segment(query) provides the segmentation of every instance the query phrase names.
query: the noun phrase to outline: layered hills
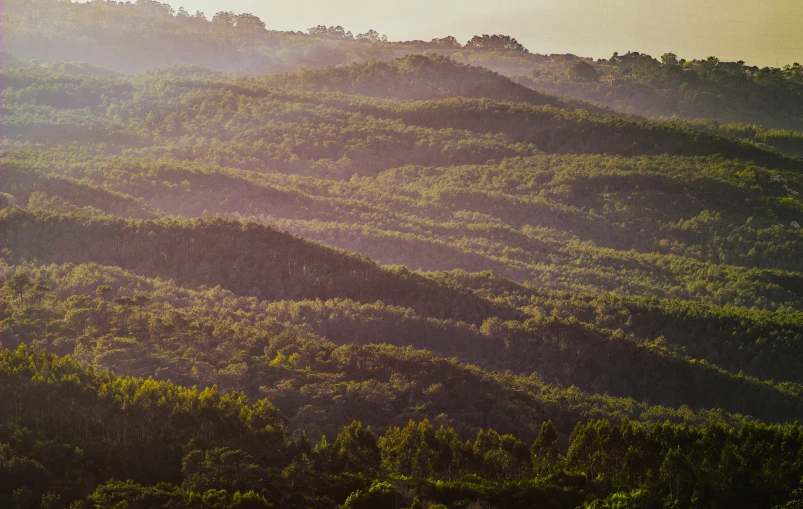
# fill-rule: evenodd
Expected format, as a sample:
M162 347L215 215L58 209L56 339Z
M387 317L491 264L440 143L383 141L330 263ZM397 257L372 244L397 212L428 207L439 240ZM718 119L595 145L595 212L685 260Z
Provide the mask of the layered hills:
M799 132L803 127L803 110L800 106L803 89L803 67L798 63L763 69L742 61L725 62L715 56L688 60L671 52L652 56L634 51L616 52L609 58L590 58L586 55L540 54L537 48L526 48L510 35L477 35L464 42L444 34L427 41L390 41L372 29L359 35L341 27L318 25L304 32L282 31L251 14L227 11L191 13L157 1L72 3L43 0L8 0L3 18L4 50L18 58L64 66L65 61L70 72L85 72L87 64L120 72L135 73L172 65L201 65L222 71L261 75L265 73L342 66L358 62L387 61L410 54L439 55L504 74L527 87L545 93L594 103L626 113L648 116L699 120L716 133L759 142L784 152L803 154Z
M793 118L799 103L768 117L775 103L755 100L745 118L763 118L767 126L721 125L702 109L703 120L658 119L672 110L665 103L637 109L623 99L601 98L577 59L536 56L503 36L393 44L372 33L350 36L335 27L317 27L308 34L267 31L257 18L221 12L211 21L156 2L71 4L9 1L2 92L0 251L0 478L0 506L42 508L450 507L796 507L803 470L803 229L803 172ZM679 65L678 81L698 72L710 87L717 72L667 58L662 63L644 60L638 72ZM586 65L615 75L634 56ZM795 94L795 77L761 89ZM142 50L122 58L123 39Z

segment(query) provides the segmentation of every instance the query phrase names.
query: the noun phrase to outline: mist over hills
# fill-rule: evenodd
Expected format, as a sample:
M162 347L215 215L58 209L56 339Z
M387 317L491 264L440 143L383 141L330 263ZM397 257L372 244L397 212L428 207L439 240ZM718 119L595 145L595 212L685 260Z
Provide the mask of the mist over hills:
M321 25L303 33L272 31L254 16L223 11L207 18L151 1L86 3L8 0L3 18L0 166L0 479L0 508L363 508L698 507L793 508L803 500L803 140L801 68L757 69L711 59L687 62L669 53L658 59L634 53L591 62L573 55L540 55L501 35L400 42Z
M800 106L803 89L803 66L794 63L781 69L745 66L743 62L721 62L715 56L699 60L686 60L667 49L667 54L651 56L637 52L615 53L611 58L594 60L575 55L540 55L537 48L526 49L511 36L479 34L464 43L449 36L434 37L431 41L388 41L375 31L355 35L341 27L318 25L305 33L281 31L250 14L221 11L215 14L190 13L156 1L71 3L42 0L8 0L3 21L5 50L18 58L43 62L82 62L131 74L172 65L201 65L227 72L258 74L352 64L356 62L385 61L411 54L436 54L496 71L540 92L592 102L625 112L654 117L676 117L686 119L710 119L729 124L720 132L756 140L799 154L803 153L799 135L777 130L803 130L803 110Z
M340 92L345 94L387 98L423 100L458 96L462 97L483 98L507 102L523 102L536 105L568 106L565 102L553 97L543 95L484 68L458 63L451 59L437 55L430 56L412 54L389 61L374 61L330 68L300 71L269 75L264 84L290 89L323 92Z

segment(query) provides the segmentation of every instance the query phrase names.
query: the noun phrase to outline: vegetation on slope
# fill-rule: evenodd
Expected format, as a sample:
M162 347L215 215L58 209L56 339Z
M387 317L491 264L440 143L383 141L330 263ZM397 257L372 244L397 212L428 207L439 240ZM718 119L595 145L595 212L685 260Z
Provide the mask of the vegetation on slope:
M391 43L373 31L355 36L338 27L315 26L307 34L269 31L254 15L219 12L210 20L153 1L72 3L12 0L3 19L3 136L0 157L0 276L0 506L27 508L166 508L581 507L795 507L801 503L803 314L803 184L801 169L799 67L760 70L713 60L689 62L632 54L601 61L534 54L506 35ZM531 88L589 100L620 111L547 95ZM648 121L622 112L698 120ZM605 72L617 76L613 84L598 81Z
M472 441L463 441L449 427L436 428L426 420L390 429L381 437L355 420L330 441L323 439L313 448L304 434L292 439L281 413L264 399L250 405L241 393L221 394L215 389L183 389L167 382L115 377L109 373L83 369L74 361L20 348L15 351L0 350L0 405L4 410L0 430L0 465L5 481L0 489L0 500L6 506L96 508L319 508L341 505L346 508L387 506L416 507L441 503L460 508L488 504L507 507L555 506L575 507L583 503L678 504L701 503L709 507L785 503L803 470L800 453L803 441L800 425L781 427L750 424L738 430L721 425L693 428L669 424L644 425L629 420L617 426L603 420L577 424L564 451L558 446L556 429L546 420L532 444L492 430L480 430Z
M756 129L755 123L772 129L803 130L803 66L797 63L778 68L749 66L742 62L724 62L714 57L688 61L668 52L658 58L632 51L597 60L569 54L541 55L524 47L513 38L505 35L478 35L463 44L450 36L424 41L388 41L373 30L354 35L340 27L315 26L305 33L276 31L251 13L190 13L156 1L71 3L42 0L9 0L4 19L5 50L19 58L44 62L84 62L118 71L135 72L172 65L202 65L228 72L248 72L253 74L344 65L359 62L389 60L410 54L436 54L512 76L517 82L538 91L592 102L622 111L652 117L709 118L724 123L741 124L737 130ZM780 143L769 143L786 152L795 133L786 133ZM792 153L801 154L800 139L793 141ZM600 79L612 75L615 81ZM464 92L473 86L462 85Z
M16 269L4 290L12 297L2 334L8 347L40 340L40 346L139 377L156 372L184 384L215 383L234 388L250 387L249 396L277 383L274 372L262 373L263 363L335 375L349 370L341 363L329 364L333 349L306 339L283 350L282 322L343 345L377 343L425 349L444 356L454 356L489 370L502 370L526 377L534 374L542 380L670 407L688 406L696 410L722 409L774 421L794 420L803 415L801 380L795 368L803 354L792 340L800 327L800 314L765 314L763 347L743 353L727 348L734 341L727 335L710 338L710 346L684 349L685 334L702 334L692 323L670 332L670 341L652 335L654 327L633 326L632 311L620 302L600 314L619 313L620 319L601 320L571 309L579 304L557 297L522 294L520 302L499 300L500 293L476 294L445 275L419 275L403 269L391 270L252 224L204 220L181 223L109 220L6 211L0 224L6 243L6 260L11 263L91 263L53 277L52 268L32 277ZM158 276L188 287L222 287L219 307L211 296L196 296L188 303L189 290L167 286L131 293L123 289L152 283L125 272L105 274L104 265L113 265L145 276ZM654 321L684 320L683 312L712 313L706 306L671 307L671 303L660 303ZM49 293L49 280L66 280L73 289L54 299ZM415 384L425 388L442 382L426 382L422 362L414 361ZM393 410L366 421L375 426L387 425ZM195 357L192 349L204 347L225 355ZM279 337L278 344L268 350L264 337ZM280 302L268 305L257 300L236 300L248 296ZM441 408L428 417L454 413ZM169 308L149 305L167 299ZM402 362L392 353L396 372ZM230 382L219 382L229 374L237 374ZM744 320L751 316L743 312L733 314ZM734 328L752 331L749 323ZM369 348L364 355L374 357L377 353ZM380 381L387 376L374 373L373 378ZM112 292L112 306L104 292ZM454 377L465 382L467 374Z

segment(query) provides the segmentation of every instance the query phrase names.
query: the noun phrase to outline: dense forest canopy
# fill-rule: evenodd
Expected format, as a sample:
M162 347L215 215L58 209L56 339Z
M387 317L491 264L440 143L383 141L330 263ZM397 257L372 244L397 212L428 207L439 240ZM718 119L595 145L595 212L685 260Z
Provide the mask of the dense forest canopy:
M374 30L356 35L341 26L317 25L304 32L281 31L252 14L221 11L214 13L191 12L152 0L138 0L134 2L99 1L76 3L47 0L7 0L3 20L4 50L18 58L43 62L85 62L96 66L132 73L170 65L202 65L227 72L258 74L343 65L358 62L389 60L410 54L440 54L461 62L481 66L514 78L516 82L536 90L592 102L625 112L655 117L676 117L686 119L711 119L729 125L721 132L745 136L801 154L803 142L792 133L774 130L803 131L803 65L796 63L780 68L760 68L740 62L724 62L714 57L688 61L669 51L657 57L631 51L596 60L570 54L539 54L537 48L524 48L513 36L498 34L479 34L464 43L449 35L425 41L391 41ZM755 133L763 125L768 132Z
M192 13L158 2L7 0L3 14L0 194L0 507L17 509L491 508L801 508L803 489L803 68L761 69L715 59L686 61L669 52L658 58L632 52L597 61L572 55L541 55L506 34L479 34L464 42L447 35L427 41L390 41L381 33L320 24L303 33L282 31L248 12Z

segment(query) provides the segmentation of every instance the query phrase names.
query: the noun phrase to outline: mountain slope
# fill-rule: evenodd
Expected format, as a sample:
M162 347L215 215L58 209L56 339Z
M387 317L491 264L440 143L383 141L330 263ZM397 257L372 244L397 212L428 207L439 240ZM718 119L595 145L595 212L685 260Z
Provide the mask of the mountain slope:
M716 425L699 428L664 423L645 427L628 421L618 428L603 420L579 424L571 436L567 463L585 472L610 471L621 459L620 440L630 441L629 454L640 454L638 463L627 462L605 492L589 490L584 475L565 473L533 480L531 474L549 472L557 460L553 458L554 442L548 423L532 453L518 438L491 430L478 432L474 441L462 443L451 428L436 429L427 421L391 429L378 439L371 429L356 422L341 430L331 445L323 441L313 451L305 436L292 440L281 414L264 399L252 405L238 394L222 395L214 388L202 391L86 370L74 361L23 349L13 351L0 350L0 405L14 418L0 424L0 435L5 441L0 465L5 481L0 488L0 500L5 504L47 505L54 502L103 509L131 505L153 509L204 507L211 509L254 507L267 508L276 503L288 508L364 507L443 502L461 506L489 502L516 509L541 505L571 509L589 497L621 502L624 493L637 482L629 478L643 472L665 472L651 491L639 490L634 499L656 503L675 486L704 491L704 502L787 500L796 496L788 492L802 470L797 452L803 443L800 427L772 427L750 424L742 432ZM696 454L685 465L699 472L693 479L678 473L666 474L666 457L684 456L694 450ZM734 454L744 461L722 473L722 454ZM128 482L115 481L109 474L128 477ZM433 462L420 461L425 453Z
M409 167L335 185L329 180L244 172L239 169L162 159L98 158L90 160L73 154L6 153L6 191L19 196L22 205L39 184L26 184L30 172L89 180L170 214L192 216L215 214L261 221L335 246L365 253L381 262L431 270L461 268L472 271L491 269L508 278L554 288L589 292L612 291L771 309L800 306L799 288L801 233L792 223L800 220L800 199L792 193L803 188L798 177L721 159L649 158L626 159L577 156L544 156L492 165L430 169ZM53 194L70 202L68 193ZM99 201L97 209L113 211Z
M713 56L705 59L684 60L669 52L659 59L635 51L587 63L573 55L557 55L545 56L534 62L530 70L515 80L542 92L593 102L623 111L654 117L677 117L689 119L707 118L727 123L764 125L769 128L803 131L803 68L798 64L777 68L749 66L742 62L724 62ZM583 78L572 77L571 68L591 69L591 75ZM598 78L604 76L613 77L614 81L604 82Z
M220 297L230 301L236 295L283 301L263 309L268 318L250 310L253 323L271 324L271 317L309 329L339 344L387 343L400 347L416 346L443 355L452 355L486 369L507 370L526 376L536 373L547 381L670 407L686 405L696 410L719 408L772 421L785 421L803 417L800 379L771 364L771 352L763 348L758 355L707 355L702 349L692 358L680 349L673 352L652 341L595 323L546 316L550 308L532 304L518 308L484 299L443 277L429 277L404 270L387 271L356 257L338 253L253 224L207 220L178 222L127 221L29 213L5 210L0 226L5 239L6 260L11 263L107 263L148 277L158 276L188 287L222 287L234 293ZM103 317L112 310L84 311L96 315L91 328L79 321L73 324L75 337L58 336L43 344L63 353L77 353L69 348L87 330L96 329L97 344L90 359L116 371L138 375L172 370L159 353L173 340L163 337L162 326L150 326L136 334L146 324L160 321L154 317L144 318L142 304L120 303L117 321ZM70 299L84 299L74 292L61 311L37 322L7 322L5 332L11 347L45 334L43 325L54 320L70 323ZM266 381L250 361L234 388L250 387L249 395ZM216 378L198 378L199 367L191 364L171 378L184 383L210 382ZM740 371L760 358L764 365L756 373L770 379L780 375L785 384L745 377ZM782 315L765 322L765 334L788 336L796 330L785 328ZM192 309L193 322L227 323L233 318L205 318L213 301ZM783 365L795 365L803 353L787 345ZM137 307L135 328L112 325ZM361 420L385 426L393 412ZM738 364L733 374L717 364L721 361ZM296 350L268 359L280 364ZM136 341L111 340L108 334L123 338L135 333ZM332 368L313 362L314 372L328 372ZM308 345L303 358L320 358L309 350L321 347ZM112 289L125 288L117 273ZM632 312L621 304L613 306L616 313ZM207 336L207 348L222 340ZM284 408L279 395L271 392L272 400ZM15 307L25 316L25 304L18 301ZM254 356L260 349L253 344L246 349ZM108 285L113 281L101 277L95 284ZM80 277L83 271L75 271L67 280ZM136 295L155 295L142 289ZM697 363L697 355L711 363ZM668 382L674 389L658 389ZM682 342L673 333L669 341ZM105 298L95 304L105 308ZM322 411L319 400L311 404ZM222 334L221 324L212 327Z
M150 276L168 277L192 286L222 286L238 294L271 299L294 298L351 298L358 301L370 302L382 298L389 303L409 306L435 317L450 317L476 323L487 316L512 314L470 294L441 286L404 269L387 270L360 256L339 252L254 223L241 223L214 218L191 221L129 221L107 218L91 219L77 215L34 214L7 208L0 217L0 228L9 262L18 263L24 260L36 260L42 263L109 263Z
M372 61L333 68L297 71L290 73L268 75L264 80L267 85L290 89L323 92L337 92L375 97L420 100L457 96L461 97L482 98L511 102L525 102L530 104L560 106L565 104L555 97L547 96L520 85L503 76L483 68L462 64L438 55L428 56L412 54L390 61Z
M361 509L596 508L791 508L800 503L803 468L803 164L798 133L707 119L759 122L795 129L799 119L799 68L761 70L710 60L687 62L630 54L603 62L530 53L509 36L476 36L464 46L452 38L394 43L372 31L354 36L340 27L315 26L308 34L269 31L257 16L220 11L211 20L152 0L84 3L8 0L3 17L0 187L0 506L30 509ZM540 87L605 104L619 111L532 91ZM617 75L613 84L596 80L602 71Z
M178 286L171 280L153 279L108 266L94 264L30 265L15 266L10 281L29 278L50 288L23 288L17 293L7 284L0 330L2 345L15 349L22 345L68 355L83 363L130 376L152 377L189 386L216 386L223 391L239 390L251 398L268 396L297 428L331 435L356 418L379 429L426 417L448 422L466 436L488 426L532 440L538 430L534 424L549 416L566 437L579 418L603 416L617 421L623 417L646 421L741 422L742 417L701 408L696 414L547 384L529 370L521 374L497 370L514 367L513 359L527 354L516 341L510 344L502 331L424 317L411 310L377 302L369 305L345 300L284 301L268 302L238 296L220 287L195 289ZM572 351L564 361L555 357L555 364L579 362ZM763 390L746 382L741 391ZM764 388L771 403L778 394Z
M107 2L77 3L40 0L9 0L6 4L7 15L3 21L5 50L22 59L43 62L83 62L119 71L136 72L173 65L202 65L228 72L249 72L253 74L346 65L356 62L387 61L410 54L443 55L463 63L484 67L513 78L518 83L544 93L585 101L630 114L691 119L714 119L723 123L742 124L737 130L756 123L772 129L803 130L803 68L798 63L779 68L761 68L738 62L725 62L713 57L688 61L668 52L659 59L639 52L615 53L611 58L593 60L570 54L541 55L536 48L526 49L508 36L475 37L465 45L450 37L423 41L385 42L376 33L354 38L341 27L312 27L308 34L276 30L249 13L224 12L216 17L173 10L169 5L151 1L128 4ZM615 76L613 82L599 80L603 76Z

